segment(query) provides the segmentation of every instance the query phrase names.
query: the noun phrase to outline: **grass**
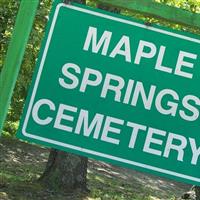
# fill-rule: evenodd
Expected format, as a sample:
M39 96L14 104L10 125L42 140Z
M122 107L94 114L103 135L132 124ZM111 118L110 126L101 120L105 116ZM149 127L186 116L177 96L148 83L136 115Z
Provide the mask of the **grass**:
M43 200L47 199L50 200L90 200L158 200L156 193L153 189L149 188L144 185L139 185L136 183L125 178L120 177L121 173L120 169L111 168L109 165L106 166L98 162L90 160L88 172L88 186L91 192L88 194L84 194L79 191L77 191L73 194L50 191L38 182L37 180L43 172L48 156L48 151L47 149L21 142L14 139L1 138L0 141L0 200ZM176 199L170 193L168 199Z
M135 193L133 192L133 188L131 184L127 184L122 181L116 180L117 179L108 178L102 175L96 174L98 175L95 175L91 173L89 173L89 175L90 185L92 189L91 196L94 199L99 200L103 199L114 200L149 200L151 199L149 193L148 195L148 191L143 191L145 190L140 191L140 194ZM103 188L102 190L102 186L103 184Z

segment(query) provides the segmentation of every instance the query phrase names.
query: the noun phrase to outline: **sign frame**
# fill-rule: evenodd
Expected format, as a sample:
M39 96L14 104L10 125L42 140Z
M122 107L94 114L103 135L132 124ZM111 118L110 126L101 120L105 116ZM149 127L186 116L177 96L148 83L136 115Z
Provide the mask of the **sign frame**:
M123 18L119 18L114 15L110 15L104 14L104 11L100 12L93 11L92 9L86 9L81 6L71 5L67 5L63 3L59 3L56 8L46 42L45 47L43 51L41 60L33 88L33 92L31 96L26 115L25 116L24 122L22 125L22 134L24 135L25 139L29 138L32 143L32 139L38 143L44 144L45 141L46 146L51 146L51 144L58 146L64 149L66 148L73 153L77 152L82 155L87 156L93 157L98 156L100 160L107 161L111 161L124 164L134 166L134 168L139 169L143 171L149 171L147 172L153 171L159 175L164 174L162 175L168 177L168 175L172 176L177 177L177 180L185 179L189 182L199 184L200 186L200 178L198 178L176 172L145 164L136 162L108 154L101 153L99 152L73 145L60 142L34 135L33 133L28 133L26 130L29 118L33 104L35 95L36 94L44 64L53 33L56 22L60 9L60 8L65 7L76 10L81 12L85 12L89 14L97 16L111 20L113 20L146 29L147 27L146 25L142 24ZM179 34L175 32L170 32L166 30L161 29L152 26L147 28L150 29L150 30L175 37L178 37L184 40L188 40L200 44L200 40L196 38L192 38L189 36Z

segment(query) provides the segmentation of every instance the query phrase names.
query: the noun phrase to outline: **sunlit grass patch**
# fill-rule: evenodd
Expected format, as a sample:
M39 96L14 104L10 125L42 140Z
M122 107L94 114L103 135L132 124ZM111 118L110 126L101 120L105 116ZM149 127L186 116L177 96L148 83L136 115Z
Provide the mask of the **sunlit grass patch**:
M110 177L110 178L100 174L95 173L95 175L93 172L89 171L88 175L89 183L89 187L91 190L90 199L99 200L151 200L150 193L150 191L146 190L143 188L138 188L140 191L135 192L132 184L121 181L118 179L114 177Z

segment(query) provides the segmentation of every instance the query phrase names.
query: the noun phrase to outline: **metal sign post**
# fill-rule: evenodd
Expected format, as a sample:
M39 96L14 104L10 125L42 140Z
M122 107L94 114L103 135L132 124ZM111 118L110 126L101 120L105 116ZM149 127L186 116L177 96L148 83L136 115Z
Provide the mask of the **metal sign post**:
M21 2L15 26L13 33L7 53L6 60L5 58L5 63L0 75L0 136L1 134L8 109L12 95L13 91L18 75L23 58L29 35L31 31L37 8L39 1L40 0L21 0Z
M186 26L200 28L200 14L195 13L179 8L166 5L165 4L156 2L152 0L126 0L125 4L123 0L96 0L100 3L102 3L106 5L124 9L144 14L145 16L149 16L161 19L174 23L181 24Z

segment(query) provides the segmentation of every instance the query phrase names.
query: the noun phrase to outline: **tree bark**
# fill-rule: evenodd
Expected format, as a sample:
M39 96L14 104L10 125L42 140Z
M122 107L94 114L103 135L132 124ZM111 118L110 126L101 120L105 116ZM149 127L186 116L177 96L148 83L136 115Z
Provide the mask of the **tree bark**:
M49 189L54 190L58 190L58 189L64 192L71 192L77 189L79 189L83 191L88 191L87 186L87 168L88 158L68 153L52 149L50 152L46 168L43 174L40 178L39 181L47 186L48 186ZM63 2L67 3L74 2L84 4L86 3L86 0L66 0Z
M46 185L49 189L54 190L61 190L64 192L70 192L74 190L79 189L83 191L88 191L87 186L87 168L88 158L68 153L52 149L50 153L46 168L43 174L40 178L39 180Z

